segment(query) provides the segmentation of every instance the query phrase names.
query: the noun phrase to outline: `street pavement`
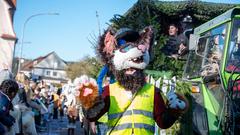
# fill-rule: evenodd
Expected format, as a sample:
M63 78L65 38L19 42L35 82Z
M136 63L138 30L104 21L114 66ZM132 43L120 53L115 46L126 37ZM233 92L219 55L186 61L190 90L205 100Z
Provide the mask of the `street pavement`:
M68 121L67 117L64 117L62 122L61 120L60 122L60 119L52 119L47 123L47 127L48 127L46 131L42 132L38 132L38 135L66 135L68 134L67 130L68 132L67 124L68 126ZM84 135L83 130L80 126L80 122L78 121L77 120L76 125L75 134L73 135Z

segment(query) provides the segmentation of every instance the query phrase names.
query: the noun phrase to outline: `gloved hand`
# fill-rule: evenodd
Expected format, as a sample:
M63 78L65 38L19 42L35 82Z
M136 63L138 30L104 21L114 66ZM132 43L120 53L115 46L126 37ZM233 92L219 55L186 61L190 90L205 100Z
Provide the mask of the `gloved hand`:
M184 100L179 99L179 97L174 91L170 91L167 95L168 103L169 107L173 109L177 109L184 110L186 108L186 104Z
M87 109L91 108L95 103L96 100L98 96L98 87L96 82L97 81L92 78L87 77L89 76L84 75L82 76L81 76L74 81L74 83L76 87L75 96L77 96L80 100L84 108Z

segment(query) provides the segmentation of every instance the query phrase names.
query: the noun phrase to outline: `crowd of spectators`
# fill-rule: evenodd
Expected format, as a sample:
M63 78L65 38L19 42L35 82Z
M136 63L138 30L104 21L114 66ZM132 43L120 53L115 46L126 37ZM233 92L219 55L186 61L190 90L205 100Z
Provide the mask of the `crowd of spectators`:
M29 77L23 73L19 73L14 77L10 71L6 69L0 71L0 135L36 135L40 132L48 130L48 122L54 119L59 119L62 123L64 115L69 117L69 123L68 127L69 131L68 134L74 134L74 129L76 128L75 123L80 114L81 120L83 116L80 104L76 102L74 84L69 83L58 88L53 85L54 84L46 83L41 80L33 79Z

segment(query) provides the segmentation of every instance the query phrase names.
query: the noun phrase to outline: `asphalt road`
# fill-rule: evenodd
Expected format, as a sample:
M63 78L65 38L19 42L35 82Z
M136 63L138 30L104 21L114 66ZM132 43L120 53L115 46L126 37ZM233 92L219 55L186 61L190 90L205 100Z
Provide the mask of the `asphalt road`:
M64 117L62 122L61 120L60 122L60 119L52 119L47 123L47 127L48 127L46 131L40 132L37 133L40 135L66 135L68 134L67 130L68 132L67 124L68 126L68 121L67 117ZM80 126L80 122L78 121L77 120L76 125L75 134L73 135L84 135L83 130Z

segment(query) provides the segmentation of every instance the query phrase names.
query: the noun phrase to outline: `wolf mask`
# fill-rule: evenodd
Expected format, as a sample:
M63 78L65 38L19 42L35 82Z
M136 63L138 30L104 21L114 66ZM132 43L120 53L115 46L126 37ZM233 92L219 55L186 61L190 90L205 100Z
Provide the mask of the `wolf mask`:
M150 26L145 28L140 32L138 32L128 28L122 28L116 31L109 29L100 37L98 49L98 53L101 57L102 61L108 65L110 70L114 75L116 79L120 84L122 86L127 90L134 92L140 89L144 85L145 81L145 76L143 71L149 63L150 59L150 54L149 54L153 40L153 28Z

